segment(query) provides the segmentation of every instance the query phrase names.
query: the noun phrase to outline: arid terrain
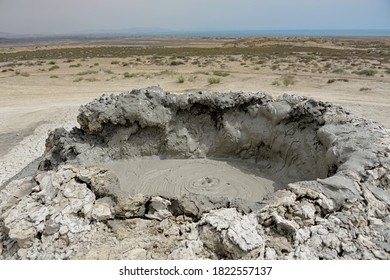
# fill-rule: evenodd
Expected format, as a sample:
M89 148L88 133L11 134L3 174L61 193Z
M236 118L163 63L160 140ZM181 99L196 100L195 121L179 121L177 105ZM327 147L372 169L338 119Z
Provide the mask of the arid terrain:
M279 38L263 37L259 38L207 37L155 37L149 38L133 38L70 40L8 41L0 42L0 190L13 179L18 179L36 169L45 148L45 141L49 132L59 127L67 129L80 125L76 121L80 106L105 93L119 93L134 89L158 85L166 92L184 93L211 92L215 94L233 92L262 92L275 97L283 94L304 96L342 106L346 111L345 118L349 119L349 113L372 120L384 126L387 131L390 127L390 38L319 38L299 37ZM331 116L337 109L328 109L322 103L308 106L319 108ZM78 258L99 258L99 251L72 256ZM213 179L208 177L199 183L203 188L213 184ZM282 102L298 103L294 98L285 96ZM131 181L139 175L132 177L125 170L122 177ZM375 258L388 258L381 253L373 252ZM18 253L20 258L31 257L24 251ZM66 176L70 175L66 168L60 170ZM280 221L270 212L277 225ZM311 159L315 165L322 160ZM71 175L78 185L77 175ZM153 199L143 204L151 206ZM173 162L172 168L181 165ZM84 172L72 169L75 174ZM326 257L333 258L333 252ZM318 175L313 173L310 180ZM177 108L171 104L173 112ZM370 254L362 258L372 258ZM364 122L359 119L358 126ZM356 135L362 135L360 129ZM232 254L233 258L241 255ZM89 143L93 148L95 143ZM333 171L328 171L330 177ZM150 181L156 180L151 176Z

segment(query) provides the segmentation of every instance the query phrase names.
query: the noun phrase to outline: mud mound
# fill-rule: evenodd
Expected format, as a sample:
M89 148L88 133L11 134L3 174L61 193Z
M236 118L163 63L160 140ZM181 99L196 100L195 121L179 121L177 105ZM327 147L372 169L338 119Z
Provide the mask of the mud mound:
M353 116L339 107L301 97L285 95L274 99L264 94L236 93L213 94L204 92L180 94L172 94L157 88L147 88L115 95L105 95L80 108L78 119L80 127L69 131L58 129L51 133L46 142L46 152L36 177L9 184L0 197L3 249L2 258L129 258L194 259L198 258L321 259L388 259L390 255L389 217L390 195L388 188L390 181L390 136L384 128L374 122ZM147 239L136 237L140 232Z
M323 114L329 105L290 96L285 96L275 100L263 94L249 94L231 93L223 94L199 93L179 95L167 93L158 88L150 88L142 90L129 92L116 96L104 96L82 107L78 119L81 128L68 132L59 129L51 135L47 143L46 160L40 167L50 169L64 163L109 167L118 174L123 189L127 189L130 194L140 192L150 195L157 195L158 189L176 195L201 192L208 195L235 197L259 201L266 195L286 186L290 182L323 178L333 174L337 166L336 159L326 155L328 148L322 144L321 134L317 131L325 122ZM144 183L149 180L160 183L159 189ZM156 157L165 161L157 163ZM126 161L135 158L145 160ZM193 159L205 159L202 161L193 161ZM145 157L155 157L148 161ZM239 180L247 182L240 185ZM180 159L185 161L167 161ZM223 166L222 161L229 164ZM165 179L167 187L163 187ZM260 178L264 178L262 184Z

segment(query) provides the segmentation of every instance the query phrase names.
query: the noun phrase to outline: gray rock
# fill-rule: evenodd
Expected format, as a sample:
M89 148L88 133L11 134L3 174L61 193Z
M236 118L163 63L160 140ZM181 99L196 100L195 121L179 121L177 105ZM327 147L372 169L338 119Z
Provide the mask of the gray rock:
M98 199L96 200L92 210L92 218L93 218L100 221L104 220L111 219L114 217L113 210L114 203L110 197L103 197L105 198Z
M201 238L204 244L213 251L234 259L235 258L242 258L250 251L259 248L263 249L264 243L263 239L257 232L256 228L257 224L257 220L255 216L251 214L247 215L241 215L233 208L211 210L210 213L204 215L199 222Z
M141 248L137 248L130 251L125 255L124 256L125 259L132 260L145 260L147 256L147 252L146 250Z
M167 218L172 216L172 214L168 209L171 204L172 203L168 200L164 199L160 197L152 197L148 203L148 211L146 215L144 216L150 219L155 219L161 221Z
M34 226L34 224L23 219L22 219L13 224L13 225L9 230L8 234L11 239L16 241L18 244L20 248L26 248L31 246L34 238L37 233L36 229Z

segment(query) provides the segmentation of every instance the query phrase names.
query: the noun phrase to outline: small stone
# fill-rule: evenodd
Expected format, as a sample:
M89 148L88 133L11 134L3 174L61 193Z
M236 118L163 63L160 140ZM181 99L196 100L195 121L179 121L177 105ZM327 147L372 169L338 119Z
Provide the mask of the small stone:
M26 248L32 245L33 240L36 236L37 232L33 224L33 223L27 221L23 219L13 224L12 228L9 229L9 234L8 232L9 237L17 242L20 248Z
M114 203L111 198L107 197L105 197L100 199L96 200L92 210L92 217L95 219L100 221L110 219L114 217L113 213L113 209Z
M168 209L168 208L171 204L172 203L168 200L164 199L160 197L152 197L149 204L148 213L144 216L150 219L155 219L161 221L167 218L172 216L172 214Z
M146 250L141 248L137 248L130 251L126 254L124 254L123 258L130 260L145 260L147 257L147 252Z
M65 225L61 225L59 229L59 233L60 235L64 235L68 233L69 230L67 226Z
M299 227L297 223L294 221L292 221L285 219L276 213L273 213L272 217L278 231L284 233L295 235L296 232Z

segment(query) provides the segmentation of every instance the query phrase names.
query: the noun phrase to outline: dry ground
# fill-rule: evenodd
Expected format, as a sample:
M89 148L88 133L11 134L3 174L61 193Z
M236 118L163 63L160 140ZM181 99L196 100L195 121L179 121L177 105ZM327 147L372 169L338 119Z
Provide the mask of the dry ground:
M135 88L157 85L171 92L200 91L224 92L228 91L257 92L262 91L275 96L285 93L301 95L341 105L357 115L372 119L390 129L390 38L379 38L374 40L307 38L248 38L244 39L222 38L162 38L132 40L127 39L110 41L70 42L46 42L42 43L26 42L16 44L0 45L0 170L0 185L43 152L45 138L48 130L64 125L69 128L75 124L78 107L103 93L117 93Z

